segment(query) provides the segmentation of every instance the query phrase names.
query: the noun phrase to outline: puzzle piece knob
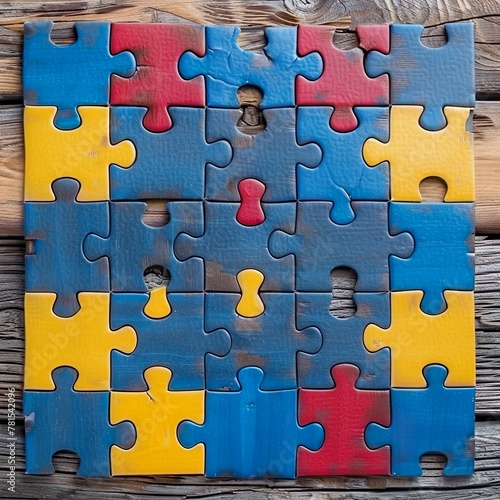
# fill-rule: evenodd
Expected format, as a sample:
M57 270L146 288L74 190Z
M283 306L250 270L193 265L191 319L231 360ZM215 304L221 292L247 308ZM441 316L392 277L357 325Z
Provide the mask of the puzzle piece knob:
M237 278L242 294L241 298L236 307L236 312L240 315L246 317L256 317L263 313L265 308L258 292L264 280L264 275L259 271L252 269L247 269L238 273Z
M167 317L171 312L171 307L167 295L167 287L160 287L155 289L151 290L149 299L147 303L144 308L144 313L148 316L155 319L159 319Z
M238 222L247 226L255 226L265 222L265 215L262 209L261 202L263 196L266 188L263 183L255 179L243 179L238 185L238 189L241 199L241 204L236 217Z

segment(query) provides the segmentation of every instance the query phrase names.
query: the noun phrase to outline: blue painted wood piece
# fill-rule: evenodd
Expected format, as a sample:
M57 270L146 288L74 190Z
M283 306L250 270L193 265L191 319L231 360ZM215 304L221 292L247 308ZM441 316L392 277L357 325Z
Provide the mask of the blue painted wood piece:
M45 105L56 106L58 110L54 123L60 129L73 129L79 127L81 122L77 109L78 106L89 105L109 105L109 96L110 76L114 73L124 77L132 76L136 68L134 56L129 52L123 52L117 55L111 55L109 48L111 23L103 22L75 22L75 28L77 37L76 42L69 46L59 47L51 41L50 36L53 26L52 21L38 21L24 23L23 81L24 105Z
M70 367L62 367L54 370L53 377L56 387L56 391L24 391L23 407L26 418L26 473L31 474L53 474L52 455L59 451L68 450L78 454L81 463L76 474L83 476L110 476L110 449L113 444L123 448L130 448L135 440L135 428L129 421L111 426L108 420L110 400L110 395L108 391L96 392L75 391L73 387L78 375L77 371Z
M222 358L208 355L206 361L206 378L207 388L211 390L235 390L239 388L237 374L240 369L250 365L262 368L264 376L261 386L263 390L291 389L297 387L296 359L298 350L314 354L322 346L322 337L318 329L313 327L298 329L296 325L296 312L295 295L291 293L261 293L260 297L264 304L265 311L257 317L242 317L235 311L241 294L210 293L206 295L205 324L207 331L224 328L231 334L231 348L228 354Z
M80 185L75 179L65 179L56 180L52 185L56 198L55 202L25 202L25 239L32 242L33 249L27 253L25 258L26 274L25 288L27 292L55 292L58 296L53 310L57 315L67 317L74 315L80 308L76 295L82 291L100 292L109 290L109 269L107 261L90 262L84 255L82 245L87 234L91 232L106 236L109 226L108 204L104 202L89 202L83 203L75 201Z
M321 426L315 423L300 427L297 422L297 390L263 391L260 387L264 374L260 368L250 367L240 371L238 377L242 388L239 392L216 391L206 391L205 421L202 426L189 421L182 422L178 429L179 442L186 447L191 447L201 442L205 444L205 476L210 477L233 477L242 478L261 477L294 478L296 471L296 455L298 446L304 446L312 450L318 450L323 441L324 432Z
M355 108L354 112L358 120L358 127L349 132L337 132L330 127L330 119L334 108L326 107L299 107L297 113L297 139L300 144L317 143L323 153L321 163L315 168L298 164L297 173L298 200L327 201L334 202L331 219L338 224L347 224L353 221L355 216L350 204L351 200L377 201L389 201L389 172L388 163L384 162L374 167L369 167L364 160L362 151L365 141L370 137L375 137L384 142L389 141L388 108L378 107Z
M330 272L337 267L350 267L357 273L358 279L354 290L361 292L381 292L389 290L389 255L396 255L402 258L409 257L414 247L412 236L408 233L390 235L388 229L388 202L353 202L352 206L355 214L355 220L349 225L338 225L332 222L330 215L333 203L327 202L299 202L297 208L297 221L294 235L280 230L273 232L269 239L269 249L272 256L279 258L290 254L295 256L296 290L308 292L331 292Z
M390 387L390 349L383 349L375 353L369 353L363 343L363 334L365 327L369 324L376 324L383 328L388 328L390 324L390 306L388 293L354 293L353 298L356 308L356 313L352 317L340 318L335 317L329 309L332 297L331 293L298 293L297 298L297 328L303 328L315 326L320 330L323 342L320 351L311 355L300 351L297 357L297 370L299 387L309 389L326 389L334 387L331 371L332 366L343 363L349 363L357 366L360 371L356 386L362 389L384 389Z
M421 41L424 26L414 25L392 24L390 30L390 51L388 55L375 51L368 52L365 63L366 72L371 78L386 73L390 74L390 104L421 105L425 107L420 121L423 127L430 130L437 130L446 126L446 119L443 113L444 106L474 107L475 101L474 56L474 23L450 23L445 25L446 34L448 39L444 46L432 48L424 45Z
M474 409L475 387L449 388L443 386L448 370L440 365L429 365L423 371L429 387L423 389L391 389L391 426L387 428L374 423L369 424L365 434L365 438L369 447L376 448L385 445L391 445L391 474L399 476L418 476L423 474L418 460L424 453L437 453L444 454L448 460L443 472L445 476L468 475L473 474L474 464L474 448L473 444L474 428Z
M316 144L298 145L296 135L296 112L294 108L264 109L263 114L267 127L258 134L247 134L239 131L237 124L242 115L242 110L224 109L208 109L207 114L207 137L209 141L228 140L233 147L233 156L228 166L222 169L208 164L206 176L206 196L208 200L221 201L239 201L240 197L237 188L239 181L248 178L257 179L267 186L262 201L269 202L296 201L296 170L299 163L312 167L318 166L322 156L321 150Z
M174 107L168 109L174 125L167 132L155 133L149 131L142 125L147 108L114 106L111 110L111 139L114 144L128 138L133 141L137 154L134 164L127 171L113 164L110 169L111 200L157 199L180 200L203 200L205 188L205 165L209 163L222 167L230 163L232 153L230 145L222 140L209 144L205 137L205 126L206 114L205 109Z
M391 256L390 261L391 291L412 290L424 290L424 295L421 305L422 310L428 314L438 314L446 309L446 302L443 295L444 290L455 290L472 291L474 287L474 203L437 203L423 202L421 203L391 203L389 215L390 229L391 233L410 232L415 240L415 251L409 258L404 260Z
M265 27L267 43L263 53L242 50L237 43L241 28L233 26L207 26L205 30L206 44L206 55L200 57L191 52L186 52L179 60L179 73L185 80L204 74L208 106L227 108L240 108L237 96L238 88L245 85L254 85L263 91L263 98L261 108L295 106L295 79L298 74L312 80L319 78L323 67L321 56L315 53L302 57L297 56L297 27Z

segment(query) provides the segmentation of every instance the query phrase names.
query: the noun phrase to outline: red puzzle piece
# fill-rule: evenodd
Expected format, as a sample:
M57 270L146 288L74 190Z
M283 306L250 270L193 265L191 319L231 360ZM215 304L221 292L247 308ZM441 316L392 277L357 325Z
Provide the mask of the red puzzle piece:
M304 425L314 422L320 423L325 431L325 440L320 450L313 452L302 447L298 449L297 476L340 475L390 475L390 448L386 447L374 450L367 447L364 437L366 426L372 422L383 422L384 427L390 425L390 399L389 390L360 390L354 387L359 375L359 367L349 364L343 364L332 367L331 373L336 385L334 389L320 390L299 389L299 424Z
M318 52L322 56L324 68L320 78L312 81L298 75L296 83L297 105L323 105L334 106L335 110L331 118L330 124L333 129L339 132L346 132L354 130L358 123L353 111L353 106L374 106L389 105L389 80L388 75L382 75L376 78L369 78L365 72L364 65L365 51L376 50L385 54L389 53L389 25L369 25L356 28L359 40L359 47L348 50L339 49L333 45L333 33L329 28L318 26L298 26L298 54L304 56L312 52Z
M124 51L131 51L136 59L137 70L131 78L123 78L117 75L112 75L111 82L110 101L112 105L129 105L143 106L149 108L144 120L144 127L152 132L162 132L172 128L172 122L167 109L170 105L201 107L205 105L205 93L204 78L200 76L187 81L181 78L178 69L178 60L184 52L191 51L202 57L205 53L204 28L199 26L164 24L148 24L112 23L110 48L112 55Z
M238 189L241 199L241 204L236 216L238 222L246 226L255 226L265 222L265 215L262 209L261 202L263 196L266 188L264 184L258 180L249 178L241 181L238 185Z

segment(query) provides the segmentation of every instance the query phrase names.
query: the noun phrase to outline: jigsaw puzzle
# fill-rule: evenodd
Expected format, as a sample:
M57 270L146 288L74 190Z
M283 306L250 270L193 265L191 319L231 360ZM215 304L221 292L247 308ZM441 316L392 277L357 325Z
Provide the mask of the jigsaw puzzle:
M79 454L79 476L203 474L208 477L256 478L343 475L421 475L421 455L434 452L446 456L445 476L472 474L474 461L474 176L471 119L474 103L473 24L457 23L446 25L447 44L433 49L422 43L422 25L357 26L358 46L347 51L336 47L333 28L314 26L265 28L266 45L261 52L240 49L238 27L92 22L76 22L76 42L65 48L51 42L52 22L26 22L23 65L25 150L26 342L24 398L27 474L53 474L52 454L65 449ZM332 307L337 268L348 268L354 274L353 315L340 317ZM443 180L447 191L442 201L423 199L419 185L430 176ZM262 102L243 106L239 98L250 85L260 91Z

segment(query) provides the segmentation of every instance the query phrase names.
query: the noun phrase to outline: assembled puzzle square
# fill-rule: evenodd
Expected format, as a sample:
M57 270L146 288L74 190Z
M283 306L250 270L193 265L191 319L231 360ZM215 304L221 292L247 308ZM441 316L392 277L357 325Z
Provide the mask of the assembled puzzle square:
M358 46L345 51L336 47L330 27L310 26L266 28L264 51L247 51L238 46L239 28L231 26L76 22L76 42L62 48L51 41L52 22L25 23L23 66L25 151L26 337L24 400L27 474L53 474L52 456L63 449L80 456L79 476L188 474L243 478L354 475L419 476L422 454L445 455L444 475L472 475L474 464L475 337L474 324L474 178L471 118L475 99L473 24L446 24L447 44L431 48L422 43L422 25L357 26ZM353 293L354 313L345 318L332 309L333 270L348 268L356 277ZM421 182L438 177L447 188L443 200L422 198ZM245 92L260 98L249 103L244 100Z

